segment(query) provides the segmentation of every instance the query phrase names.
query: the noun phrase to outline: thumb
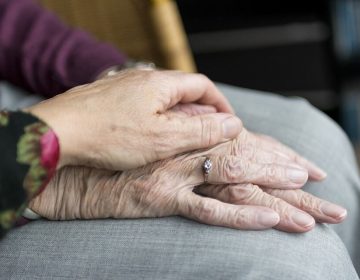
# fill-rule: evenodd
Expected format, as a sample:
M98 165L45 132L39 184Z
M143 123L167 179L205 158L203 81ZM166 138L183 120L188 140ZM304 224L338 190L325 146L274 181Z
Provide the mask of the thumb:
M242 123L240 119L232 114L222 113L213 113L211 114L206 114L183 118L176 118L177 135L173 135L176 137L177 141L176 153L180 153L203 148L207 148L216 145L216 144L230 140L238 136L242 129Z

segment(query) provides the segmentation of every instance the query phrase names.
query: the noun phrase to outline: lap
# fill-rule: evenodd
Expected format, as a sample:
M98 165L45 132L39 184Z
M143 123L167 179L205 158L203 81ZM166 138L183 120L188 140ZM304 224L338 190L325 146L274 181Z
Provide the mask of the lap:
M353 259L357 258L356 238L358 213L359 183L354 156L349 142L339 127L304 101L255 92L221 85L221 88L228 97L247 127L253 131L264 133L275 137L323 167L330 174L326 181L316 185L311 183L306 186L307 190L327 199L342 204L349 209L349 217L345 223L331 228L325 225L317 225L313 231L305 234L289 234L273 230L257 232L251 231L241 231L204 225L177 217L158 219L83 221L60 222L38 221L12 231L0 243L0 275L10 275L14 279L49 279L53 278L102 279L122 278L127 279L228 279L356 279L357 277L347 252L342 242L346 245Z
M50 279L54 278L91 279L260 279L358 279L345 248L336 234L325 225L319 225L312 231L306 234L288 234L274 230L260 231L241 231L204 225L178 217L156 219L80 221L60 222L38 221L13 231L0 243L0 275L8 275L15 279Z
M316 163L328 173L327 179L320 183L308 183L304 189L320 197L344 206L348 211L348 218L341 224L331 226L344 242L355 264L360 270L360 248L357 234L360 230L360 184L357 164L352 146L344 132L334 121L302 99L298 98L287 98L275 95L219 84L220 88L229 99L246 127L253 131L266 134L274 137L309 159Z

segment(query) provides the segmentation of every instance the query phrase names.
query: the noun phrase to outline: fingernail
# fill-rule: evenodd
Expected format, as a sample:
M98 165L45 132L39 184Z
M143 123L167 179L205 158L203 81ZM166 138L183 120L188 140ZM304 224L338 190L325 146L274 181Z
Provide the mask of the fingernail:
M290 181L297 184L304 183L307 181L308 177L308 173L306 170L302 169L293 168L289 168L287 171L287 175Z
M275 212L270 210L265 210L261 212L260 213L257 218L258 223L262 226L266 227L266 228L275 226L275 225L279 223L280 219L279 215Z
M322 204L320 210L326 215L336 219L343 219L347 214L347 210L343 208L340 206L327 202L326 202Z
M223 137L227 139L232 139L234 138L240 133L241 129L241 121L236 117L229 117L225 119L222 124L223 130Z
M313 177L318 180L322 180L326 178L327 177L327 173L316 165L314 163L310 162L308 164L308 169L312 171L312 173L311 171Z
M313 218L307 214L304 213L299 211L295 211L291 216L292 221L296 223L298 225L302 227L307 228L311 227L315 222Z

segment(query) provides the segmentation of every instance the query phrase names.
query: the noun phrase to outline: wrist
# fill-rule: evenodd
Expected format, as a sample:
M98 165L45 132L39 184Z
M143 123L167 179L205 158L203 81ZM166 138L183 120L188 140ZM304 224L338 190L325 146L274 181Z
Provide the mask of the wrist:
M118 72L129 69L148 70L153 70L157 69L155 63L148 61L139 61L128 59L124 64L120 65L115 65L106 69L97 76L96 80L103 79L103 78L112 76L117 74Z
M87 168L83 167L65 167L58 170L53 178L49 183L46 189L39 195L29 201L28 208L33 212L40 216L50 220L71 220L83 218L81 214L81 210L84 206L83 203L86 203L87 183L91 184L88 175Z
M44 146L49 145L46 150L51 149L51 145L55 145L54 141L56 140L58 151L57 158L57 162L56 169L60 169L63 166L70 163L73 156L71 152L68 147L67 138L63 135L67 132L61 125L61 121L57 121L57 112L54 110L49 110L45 103L43 107L43 104L47 101L40 103L28 108L23 109L23 111L30 114L34 116L43 122L51 128L51 132L45 140L49 141L43 141Z
M116 175L112 176L113 172L104 170L89 168L84 167L84 176L86 173L86 178L87 182L85 187L80 198L81 203L81 207L79 209L79 215L78 213L80 219L98 219L113 218L113 213L116 208L116 204L114 204L114 200L116 200L117 194L118 182L116 182Z

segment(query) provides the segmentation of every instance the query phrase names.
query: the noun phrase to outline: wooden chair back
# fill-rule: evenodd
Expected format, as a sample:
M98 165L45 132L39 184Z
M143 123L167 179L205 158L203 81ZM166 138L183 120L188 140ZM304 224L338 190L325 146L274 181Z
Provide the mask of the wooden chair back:
M152 61L158 66L168 69L175 69L190 72L195 72L196 68L188 43L179 12L176 5L175 1L171 0L37 0L44 6L54 12L68 24L72 26L82 28L93 35L100 40L110 42L133 59Z

